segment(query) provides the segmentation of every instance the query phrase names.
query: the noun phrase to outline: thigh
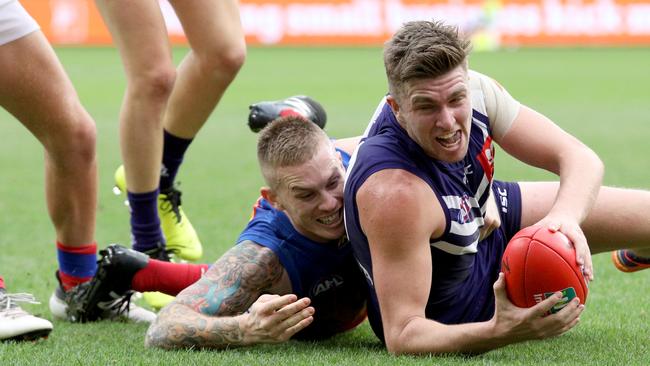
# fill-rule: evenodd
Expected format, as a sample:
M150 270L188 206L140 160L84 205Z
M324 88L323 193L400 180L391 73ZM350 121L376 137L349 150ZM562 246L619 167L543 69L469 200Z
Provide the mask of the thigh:
M244 43L244 32L241 23L238 4L238 0L169 0L173 7L182 25L187 38L190 45L195 52L211 54L239 47Z
M78 105L78 99L75 91L56 55L41 31L35 31L21 38L0 46L0 104L20 121L41 141L50 133L65 128L64 124Z
M155 66L161 64L172 66L171 50L166 27L159 4L157 0L96 0L97 5L120 52L127 76L130 80L139 76L144 72L155 70Z
M602 187L599 193L593 208L581 226L589 243L592 254L622 248L645 248L650 247L650 191L609 187ZM522 227L533 225L547 214L555 201L559 184L555 182L520 182L522 201Z

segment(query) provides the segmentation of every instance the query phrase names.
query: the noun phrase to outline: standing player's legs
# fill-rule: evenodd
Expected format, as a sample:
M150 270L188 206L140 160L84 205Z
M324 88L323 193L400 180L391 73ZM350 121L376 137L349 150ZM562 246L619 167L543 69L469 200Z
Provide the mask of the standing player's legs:
M157 1L103 0L98 0L97 4L119 50L126 73L127 87L120 115L120 136L122 155L125 168L128 196L131 212L131 230L134 249L147 253L153 257L166 259L165 243L160 224L157 207L163 139L162 124L162 117L175 81L175 72L165 24Z
M0 104L20 121L41 142L45 149L46 196L49 213L55 227L59 265L58 275L64 290L68 290L89 279L95 274L96 246L94 239L97 173L95 153L95 126L93 120L81 105L72 84L66 75L54 52L40 31L36 31L0 47L0 70L6 70L0 74Z
M581 226L589 244L592 254L628 248L632 249L621 252L639 260L642 268L650 268L650 191L606 187L602 187L594 206L587 218ZM555 199L560 184L553 182L524 182L520 184L522 195L522 227L534 224L546 215Z
M175 196L180 197L180 192L174 189L174 181L186 151L193 139L206 121L243 64L245 57L246 49L237 2L236 0L195 0L190 2L182 0L170 1L179 18L189 42L191 49L178 68L177 79L173 89L163 118L164 134L164 143L160 183L161 199L159 210L168 248L176 252L184 259L197 260L202 256L202 247L197 235L180 207L180 200L174 200Z
M195 136L206 121L243 64L246 53L246 47L236 0L197 0L190 2L179 0L172 0L171 2L180 20L192 49L179 66L178 75L164 118L164 128L178 138L191 139Z

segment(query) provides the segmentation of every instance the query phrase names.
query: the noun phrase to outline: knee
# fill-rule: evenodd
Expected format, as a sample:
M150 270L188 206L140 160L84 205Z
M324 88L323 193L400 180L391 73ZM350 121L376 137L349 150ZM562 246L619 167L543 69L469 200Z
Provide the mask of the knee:
M131 78L129 87L131 90L130 94L133 96L145 98L151 100L159 100L165 102L171 94L176 78L176 71L173 65L160 66L155 66L149 69L138 72Z
M198 54L199 63L203 73L230 81L233 80L243 65L246 58L246 47L245 42L242 41L223 48L211 50L202 54Z
M96 126L93 120L88 113L84 111L84 114L75 125L72 132L72 138L78 145L77 153L84 162L95 162L97 134Z
M68 162L75 162L76 165L85 166L94 164L96 157L96 141L97 137L96 126L93 120L85 109L77 102L70 110L68 117L61 121L55 129L51 131L51 136L48 136L45 147L49 154L55 161Z

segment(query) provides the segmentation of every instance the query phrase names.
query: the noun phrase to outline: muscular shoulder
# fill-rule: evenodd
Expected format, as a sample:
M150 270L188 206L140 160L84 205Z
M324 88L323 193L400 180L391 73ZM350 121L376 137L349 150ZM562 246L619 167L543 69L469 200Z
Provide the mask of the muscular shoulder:
M386 169L373 174L364 183L357 193L357 201L364 230L374 228L383 232L389 231L399 236L400 230L419 230L425 231L434 236L440 229L445 230L444 214L436 197L430 186L420 178L407 171L399 169ZM438 216L443 220L434 220ZM428 218L426 221L421 218Z
M506 89L493 79L476 71L470 70L469 75L470 88L473 98L472 102L474 108L488 116L494 137L498 140L503 137L512 124L520 109L520 103L511 96Z

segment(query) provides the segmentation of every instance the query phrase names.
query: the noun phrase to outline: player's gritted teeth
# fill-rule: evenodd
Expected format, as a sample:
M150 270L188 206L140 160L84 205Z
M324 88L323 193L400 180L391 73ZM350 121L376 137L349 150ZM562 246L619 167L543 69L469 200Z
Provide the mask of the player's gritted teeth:
M458 144L461 140L462 135L460 130L458 130L442 136L436 137L436 141L437 141L444 147L449 148L453 147Z
M318 218L317 221L322 224L325 225L330 225L337 224L341 221L342 215L342 209L339 209L334 213L330 215Z

